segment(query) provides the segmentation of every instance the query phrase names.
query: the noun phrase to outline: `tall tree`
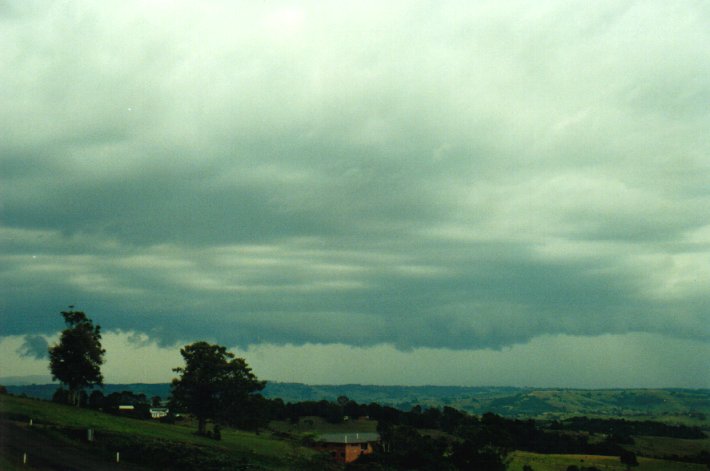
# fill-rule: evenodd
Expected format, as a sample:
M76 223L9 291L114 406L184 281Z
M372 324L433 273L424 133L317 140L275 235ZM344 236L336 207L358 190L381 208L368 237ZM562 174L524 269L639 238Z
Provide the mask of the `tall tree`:
M248 410L247 404L251 403L253 394L265 388L265 382L258 380L244 359L238 358L224 347L201 341L184 347L180 351L186 366L172 369L181 376L172 380L172 400L175 406L184 408L198 419L198 434L205 434L207 420L222 421L239 424L240 420L236 413Z
M623 449L622 448L620 455L620 459L621 463L625 465L627 470L629 470L633 467L639 466L639 464L636 456L633 452Z
M58 343L49 348L50 368L53 379L58 380L68 388L67 402L79 406L81 394L85 388L103 384L103 377L100 369L104 361L105 350L101 346L100 325L94 325L91 319L86 316L85 312L70 310L61 312L67 327L62 332Z

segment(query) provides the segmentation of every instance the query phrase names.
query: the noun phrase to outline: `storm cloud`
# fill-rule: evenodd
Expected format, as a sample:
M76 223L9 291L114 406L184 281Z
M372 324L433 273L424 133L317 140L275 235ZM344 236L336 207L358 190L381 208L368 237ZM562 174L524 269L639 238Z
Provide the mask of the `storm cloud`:
M22 344L16 351L21 357L25 357L37 359L43 359L48 357L48 353L49 345L47 341L44 337L37 335L26 335Z
M339 344L355 347L389 345L404 351L421 348L462 350L503 349L555 334L588 337L645 333L690 342L708 342L710 296L710 133L710 8L699 2L490 2L305 4L236 2L81 2L7 1L0 8L0 129L0 289L3 335L51 335L61 328L58 312L73 303L108 331L140 333L164 346L206 337L233 346Z

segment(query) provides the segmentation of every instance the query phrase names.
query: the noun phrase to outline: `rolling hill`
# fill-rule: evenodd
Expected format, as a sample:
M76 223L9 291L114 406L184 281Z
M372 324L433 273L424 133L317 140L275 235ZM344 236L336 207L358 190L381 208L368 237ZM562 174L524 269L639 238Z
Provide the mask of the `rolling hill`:
M710 429L710 390L704 389L553 389L498 387L418 386L385 386L352 384L346 385L310 385L298 383L269 382L263 393L268 398L280 398L287 402L335 400L342 395L361 404L375 402L408 411L417 404L426 407L453 407L474 414L493 412L507 417L547 419L557 419L575 416L612 417L657 420L672 423L681 423ZM103 389L104 394L128 390L148 397L159 396L164 399L170 395L170 385L166 383L151 384L136 383L132 384L106 384ZM45 399L49 399L57 388L57 384L7 386L8 391L14 394Z

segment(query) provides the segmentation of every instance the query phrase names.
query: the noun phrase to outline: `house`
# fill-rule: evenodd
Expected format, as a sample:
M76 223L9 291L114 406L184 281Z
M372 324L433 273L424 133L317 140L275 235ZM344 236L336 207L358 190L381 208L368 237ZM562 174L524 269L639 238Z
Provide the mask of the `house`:
M154 407L149 409L150 414L152 419L159 419L167 416L169 412L169 408L158 407Z
M379 441L379 433L352 433L344 434L340 433L324 434L317 437L315 443L315 449L322 452L328 453L336 462L343 463L349 463L354 461L362 455L372 454L374 451L373 445Z

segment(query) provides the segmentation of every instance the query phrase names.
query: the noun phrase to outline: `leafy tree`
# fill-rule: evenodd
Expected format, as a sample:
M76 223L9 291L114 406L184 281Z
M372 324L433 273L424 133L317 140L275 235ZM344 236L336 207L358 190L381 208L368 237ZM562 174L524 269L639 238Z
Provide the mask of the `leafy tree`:
M50 368L53 379L58 380L67 387L66 402L79 406L81 394L87 387L102 386L103 380L100 368L104 361L105 350L102 348L100 326L95 324L81 311L61 311L67 328L61 332L59 343L49 348Z
M442 438L435 439L427 435L423 435L413 427L408 425L393 425L385 423L378 423L378 428L381 438L380 452L358 458L359 466L352 467L352 469L396 469L436 471L444 471L457 469L448 457L450 446L446 439ZM476 468L464 467L459 469L480 469ZM479 468L488 470L490 468Z
M95 409L100 409L104 407L105 395L99 390L93 390L88 399L88 407Z
M639 464L636 456L633 452L626 450L622 450L620 454L620 459L621 463L625 465L628 471L633 467L639 466Z
M172 369L181 376L173 379L171 387L173 405L186 410L194 415L198 421L198 434L205 434L207 420L228 422L238 424L240 415L249 409L248 405L251 401L253 394L263 389L266 382L258 380L244 359L237 358L224 347L201 341L183 347L180 352L185 361L185 366Z
M135 394L129 390L125 390L121 392L114 392L105 397L103 401L103 410L108 413L119 414L123 416L144 419L152 418L149 411L149 404L144 394ZM133 410L121 410L119 406L128 405L133 406Z
M491 445L487 445L480 447L478 445L467 440L454 446L454 450L451 457L453 462L457 465L459 469L478 469L490 471L505 471L507 467L505 463L505 452Z
M344 407L349 401L349 399L348 397L344 395L341 395L337 397L337 402L340 406Z

